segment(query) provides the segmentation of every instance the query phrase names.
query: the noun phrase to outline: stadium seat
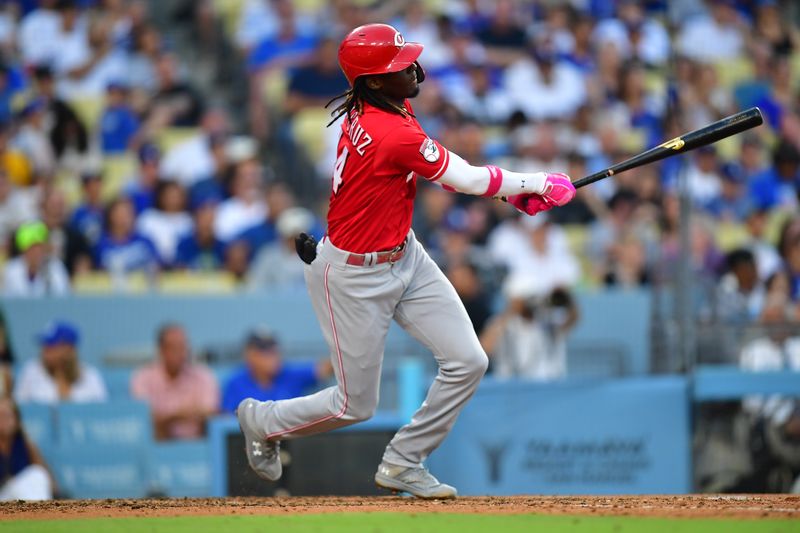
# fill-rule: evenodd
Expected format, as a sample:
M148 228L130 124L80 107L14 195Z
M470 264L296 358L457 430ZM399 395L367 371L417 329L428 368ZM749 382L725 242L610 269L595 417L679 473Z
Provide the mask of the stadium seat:
M207 272L203 273L193 272L170 272L161 275L159 281L159 291L163 294L230 294L235 292L236 288L236 280L234 276L228 272Z
M69 100L69 103L81 122L90 134L98 131L100 119L103 113L105 106L105 97L85 96L78 96Z
M642 128L632 127L620 133L618 137L620 146L622 150L628 153L633 154L639 153L646 148L646 131Z
M288 75L281 69L275 68L266 72L260 81L262 97L269 107L275 109L282 109L284 101L286 97L288 88Z
M795 87L800 83L800 51L796 50L790 55L790 72L792 80L792 86Z
M663 73L657 70L648 70L645 74L645 81L644 81L646 90L658 98L665 98L667 90L667 80L663 74Z
M211 489L211 476L210 451L208 442L204 440L153 444L148 451L148 464L150 471L150 488L157 493L172 497L194 497L209 496Z
M55 187L64 194L68 206L73 210L82 200L81 180L77 172L73 169L66 169L62 168L57 171L55 177Z
M235 38L240 18L244 4L244 0L213 0L213 7L214 11L221 20L225 31L228 37L232 40Z
M115 402L84 404L62 404L57 407L59 445L81 447L94 444L112 447L120 445L142 445L152 442L152 430L149 409L145 403L133 401L113 401Z
M149 492L146 463L144 455L144 447L140 446L84 444L79 446L61 444L48 456L49 464L54 473L60 490L66 496L73 498L132 498L143 497Z
M131 399L130 392L130 380L133 373L133 368L108 368L102 370L102 375L109 393L110 400L114 402L119 401L126 401Z
M589 237L589 230L584 226L576 224L571 224L563 226L570 250L579 261L581 270L580 283L585 286L589 286L594 282L592 264L585 252Z
M320 160L324 154L325 148L325 137L326 131L325 126L331 118L328 111L324 109L309 108L311 109L305 109L297 113L292 122L292 134L297 146L302 147L305 151L310 160L315 162Z
M751 60L746 57L736 57L735 59L722 61L714 65L715 70L719 83L722 88L730 90L736 85L744 81L752 80L754 76L754 67Z
M790 216L790 211L779 209L772 209L768 215L767 226L765 232L765 237L767 241L778 244L780 235L780 231Z
M160 130L156 132L156 142L160 149L165 154L176 146L190 139L199 133L199 128L183 127L168 127Z
M138 171L138 163L136 157L130 153L119 154L121 155L107 156L103 159L102 165L103 177L103 189L102 193L103 197L107 201L117 197L130 180L134 179Z
M39 447L47 447L53 444L56 435L55 428L54 410L50 405L28 403L19 405L20 413L24 429L27 436Z
M240 363L236 363L232 364L217 364L210 367L215 376L217 382L221 388L224 388L227 383L233 374L235 372L241 367Z
M299 11L308 14L312 14L318 12L325 7L326 3L322 0L295 0L294 3L295 8Z
M604 341L595 340L590 343L570 341L567 342L567 375L574 378L615 378L625 375L627 354L624 346L612 341Z
M714 146L716 147L717 154L720 159L728 161L736 159L741 151L741 137L735 136L717 142Z
M74 278L72 288L74 293L88 295L95 294L127 293L125 294L144 293L148 291L148 281L145 275L141 272L133 272L126 275L124 285L117 286L108 272L90 271L79 275Z
M720 249L725 252L746 244L749 238L748 234L745 228L742 224L727 222L721 222L715 225L715 240Z

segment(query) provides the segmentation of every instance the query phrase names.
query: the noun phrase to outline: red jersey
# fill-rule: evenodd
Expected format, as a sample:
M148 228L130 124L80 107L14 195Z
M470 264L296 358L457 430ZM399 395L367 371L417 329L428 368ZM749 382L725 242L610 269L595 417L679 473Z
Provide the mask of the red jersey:
M431 180L439 179L449 164L449 153L436 141L427 136L415 118L385 111L365 103L362 115L353 109L343 121L333 174L328 221L328 236L335 246L349 252L360 253L389 250L401 244L410 229L416 188L415 173ZM410 112L412 108L406 100L405 106Z

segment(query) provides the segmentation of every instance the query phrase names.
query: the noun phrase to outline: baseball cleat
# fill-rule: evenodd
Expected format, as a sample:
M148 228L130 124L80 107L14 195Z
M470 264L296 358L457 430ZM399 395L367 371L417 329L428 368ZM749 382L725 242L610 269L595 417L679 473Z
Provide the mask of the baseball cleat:
M245 441L245 451L249 465L259 477L271 481L277 481L282 476L282 467L279 451L280 447L279 442L272 442L265 440L256 423L256 409L261 405L269 402L260 402L249 398L242 401L235 412Z
M390 490L394 493L405 492L422 499L449 499L457 496L457 490L453 487L440 482L424 467L411 468L381 463L375 475L375 482L379 487Z

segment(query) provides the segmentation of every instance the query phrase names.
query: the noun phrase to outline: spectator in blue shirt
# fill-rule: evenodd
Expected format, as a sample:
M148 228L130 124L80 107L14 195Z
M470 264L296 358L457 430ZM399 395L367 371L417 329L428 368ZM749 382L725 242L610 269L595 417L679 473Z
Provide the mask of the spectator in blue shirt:
M12 108L14 98L25 88L25 81L21 72L17 69L8 64L0 63L0 122L7 123L13 118Z
M313 52L316 42L315 36L305 35L293 27L284 27L281 32L274 37L262 40L249 54L247 58L247 68L254 73L283 61L288 63L297 62Z
M285 183L275 182L267 185L265 193L265 199L268 209L268 214L262 222L244 231L229 242L241 242L246 243L248 250L248 259L252 259L262 247L277 241L279 236L276 227L276 222L281 213L295 205L296 201L294 195Z
M234 373L224 388L222 404L222 410L226 412L234 412L240 402L246 398L253 398L261 401L286 399L300 396L330 377L333 371L330 360L315 362L294 362L288 363L283 361L277 340L270 332L263 330L254 330L247 337L244 349L244 366Z
M48 500L53 498L54 483L53 479L38 448L25 434L19 410L10 398L1 398L0 403L0 501L31 500Z
M227 153L227 147L230 140L228 133L217 132L209 135L208 140L211 155L213 162L213 170L210 175L192 184L188 191L190 203L200 203L210 197L217 197L221 199L229 198L229 188L235 167Z
M783 141L773 151L773 166L756 177L751 181L750 193L757 205L764 208L778 207L796 210L800 204L800 156L800 152L791 142Z
M191 234L184 236L178 243L175 261L175 267L179 269L185 269L201 271L214 271L222 268L225 258L225 244L216 237L213 230L216 208L220 201L220 197L213 194L209 194L204 197L200 197L192 199L192 208L194 223L194 229Z
M337 42L332 39L328 38L320 41L315 50L313 61L308 65L297 68L289 78L288 93L285 105L287 112L293 113L305 108L324 106L330 99L347 91L350 86L337 64Z
M784 223L779 234L777 247L783 263L783 269L788 278L790 295L793 302L800 303L800 217L795 215Z
M105 230L95 248L95 263L99 268L114 273L126 273L141 270L149 273L160 269L159 256L154 244L147 238L135 232L134 227L135 215L133 204L126 198L122 197L115 200L108 206L105 219Z
M107 105L101 117L100 131L103 154L117 154L125 152L131 145L140 127L139 119L129 103L129 91L127 86L120 82L113 82L107 88Z
M282 0L275 3L278 27L277 31L261 39L247 54L246 65L249 76L250 95L249 110L250 126L253 135L260 139L265 139L270 135L271 121L275 118L269 115L273 112L262 96L264 84L271 73L277 70L283 70L294 67L309 58L314 51L317 38L300 25L295 16L293 2Z
M753 209L752 201L746 193L744 172L741 168L731 165L726 165L721 167L721 190L719 195L711 200L707 207L708 212L719 220L727 222L736 222L745 220Z
M101 195L102 187L102 175L98 172L85 172L81 177L83 194L83 201L73 212L69 225L78 231L93 245L97 243L101 235L103 227L103 208Z
M138 150L139 166L139 176L131 181L124 191L133 204L137 215L154 206L155 200L155 193L156 187L160 178L160 168L161 154L159 149L154 143L146 142L141 145Z

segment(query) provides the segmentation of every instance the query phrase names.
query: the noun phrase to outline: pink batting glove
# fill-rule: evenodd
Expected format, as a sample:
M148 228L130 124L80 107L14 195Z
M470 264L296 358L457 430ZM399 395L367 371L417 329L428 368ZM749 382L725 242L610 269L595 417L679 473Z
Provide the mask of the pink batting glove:
M539 195L543 201L551 206L561 206L565 205L574 198L576 194L576 190L571 181L570 177L562 173L552 173L546 175L546 183L544 192Z
M540 212L549 210L556 206L563 206L573 199L576 193L575 187L572 184L570 178L566 174L558 173L552 173L546 175L546 182L544 192L540 194L523 194L510 196L506 199L519 210L527 214L532 216Z
M547 203L539 194L521 194L507 197L508 202L510 203L520 211L528 215L533 216L540 212L547 211L555 205Z

